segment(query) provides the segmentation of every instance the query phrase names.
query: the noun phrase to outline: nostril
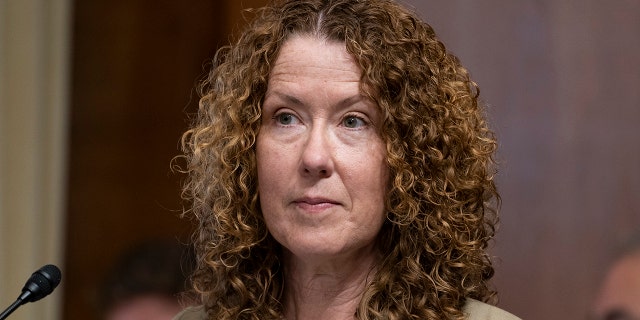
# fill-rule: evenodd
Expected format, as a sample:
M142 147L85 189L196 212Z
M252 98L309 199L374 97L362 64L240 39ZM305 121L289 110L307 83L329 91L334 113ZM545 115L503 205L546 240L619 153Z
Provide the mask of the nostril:
M329 171L326 169L318 169L318 170L310 168L304 168L303 171L306 174L321 178L328 177L329 175Z

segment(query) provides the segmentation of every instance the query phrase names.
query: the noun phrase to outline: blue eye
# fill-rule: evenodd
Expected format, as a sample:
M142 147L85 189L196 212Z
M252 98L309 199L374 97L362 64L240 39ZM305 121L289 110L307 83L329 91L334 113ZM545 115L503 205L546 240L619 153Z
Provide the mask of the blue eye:
M356 116L348 116L343 119L343 125L348 128L356 128L361 127L365 125L365 123L363 119Z
M284 125L290 125L296 123L296 118L293 114L289 113L282 113L275 115L274 118L279 124Z

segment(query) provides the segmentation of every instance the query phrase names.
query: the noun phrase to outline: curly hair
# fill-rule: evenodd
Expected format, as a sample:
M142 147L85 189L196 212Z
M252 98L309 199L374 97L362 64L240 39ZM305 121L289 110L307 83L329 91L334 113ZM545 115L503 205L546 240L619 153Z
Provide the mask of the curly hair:
M364 292L355 316L360 319L463 319L462 307L468 297L491 303L497 294L487 285L494 272L486 249L494 234L500 200L494 181L496 140L485 119L483 106L479 103L479 90L457 58L448 52L431 27L410 11L389 0L284 0L255 11L256 17L234 44L220 49L213 61L214 66L200 88L201 99L197 118L182 140L189 175L182 194L192 204L184 215L195 217L198 226L193 238L198 256L198 264L192 278L194 289L200 296L210 319L277 319L282 317L283 271L280 265L281 247L269 234L260 210L257 180L255 144L261 122L261 109L271 69L284 42L294 34L306 34L342 42L362 70L361 91L378 105L383 116L381 135L385 143L391 178L386 204L387 216L378 238L378 247L383 257Z

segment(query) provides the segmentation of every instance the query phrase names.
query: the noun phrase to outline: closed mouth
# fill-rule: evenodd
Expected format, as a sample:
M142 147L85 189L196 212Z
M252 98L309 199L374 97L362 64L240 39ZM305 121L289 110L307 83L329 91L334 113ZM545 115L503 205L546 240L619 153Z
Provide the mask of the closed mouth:
M306 198L302 198L294 200L294 203L301 204L313 205L326 204L339 205L340 203L339 202L324 198L312 198L304 197Z

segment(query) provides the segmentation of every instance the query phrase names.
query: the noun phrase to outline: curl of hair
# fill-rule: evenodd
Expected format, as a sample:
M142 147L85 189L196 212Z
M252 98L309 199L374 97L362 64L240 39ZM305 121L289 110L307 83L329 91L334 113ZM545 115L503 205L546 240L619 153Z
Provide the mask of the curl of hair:
M269 234L261 214L257 192L255 145L261 121L261 103L267 88L270 70L284 42L294 34L307 34L323 39L342 42L362 70L361 91L379 105L384 120L380 133L387 146L387 157L391 175L389 196L385 199L388 213L378 240L383 258L364 293L355 316L360 319L465 319L461 310L467 297L491 303L496 294L487 285L494 272L486 248L493 236L499 197L494 182L496 141L486 122L479 100L479 90L457 58L448 52L430 26L419 20L415 14L388 0L285 0L256 11L256 18L235 44L219 50L210 73L200 88L201 99L197 119L182 139L189 176L182 195L193 204L184 214L194 216L199 226L193 238L198 255L198 265L192 279L194 289L200 296L211 319L280 319L283 283L279 245Z

